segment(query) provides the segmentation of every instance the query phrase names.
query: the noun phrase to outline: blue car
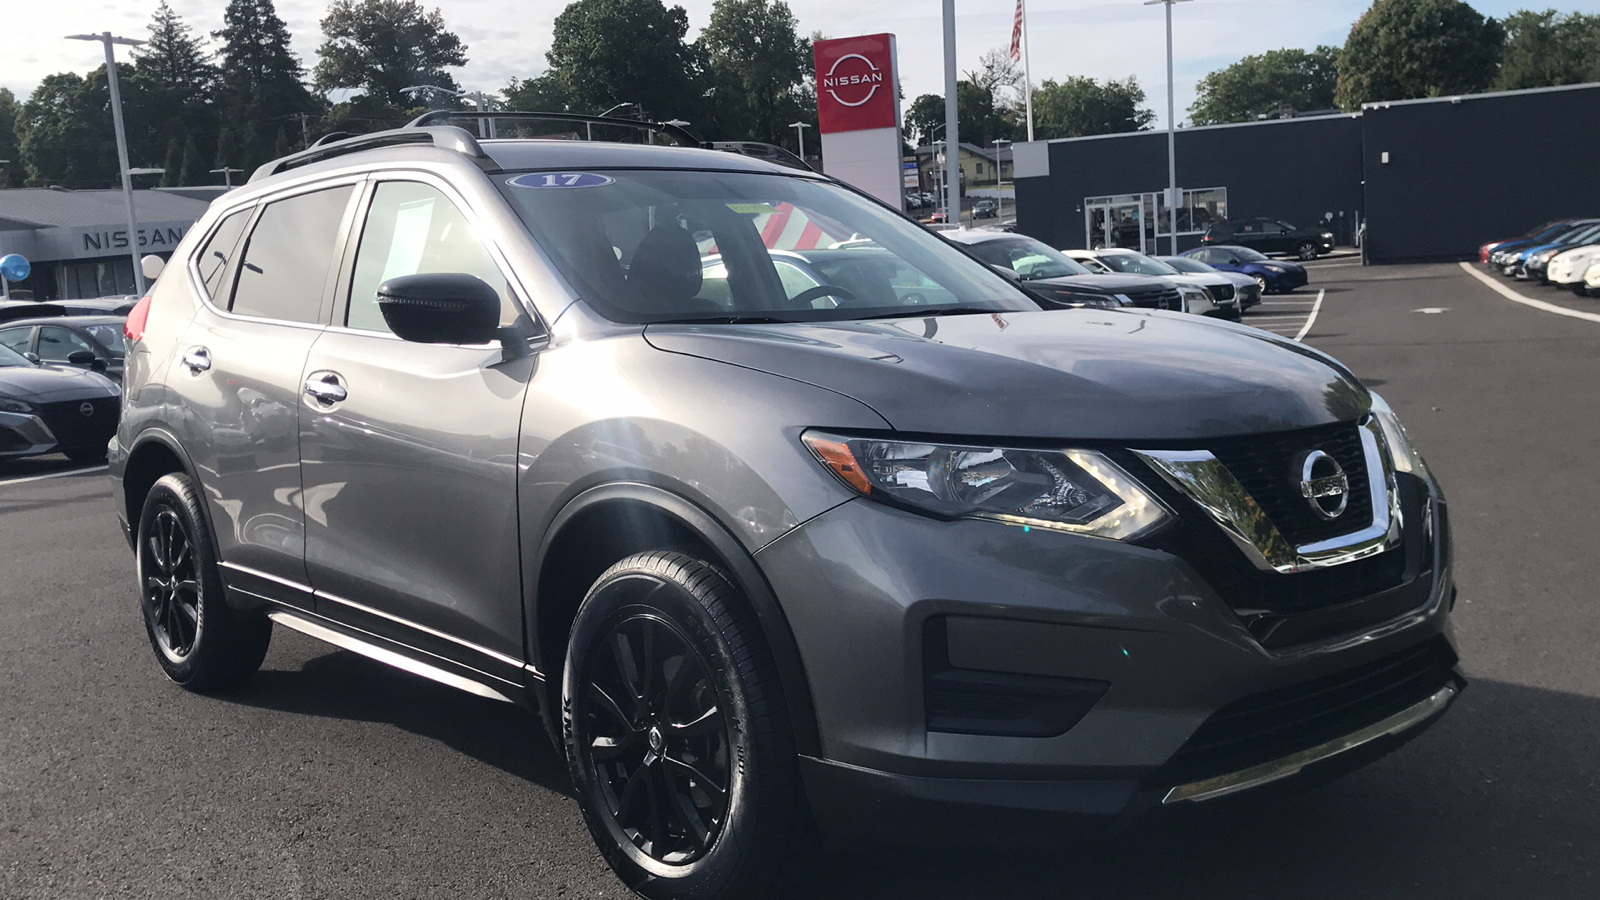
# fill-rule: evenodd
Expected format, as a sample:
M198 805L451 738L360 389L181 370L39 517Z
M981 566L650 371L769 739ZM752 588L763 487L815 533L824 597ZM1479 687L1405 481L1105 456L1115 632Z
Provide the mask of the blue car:
M1294 263L1272 259L1253 249L1237 246L1223 245L1197 248L1181 255L1205 263L1224 272L1237 272L1254 278L1264 294L1291 292L1308 284L1308 273L1304 267Z
M1592 243L1595 236L1600 233L1600 222L1575 227L1547 242L1532 245L1517 251L1514 261L1510 264L1508 273L1520 280L1538 276L1538 271L1548 264L1549 259L1556 253L1580 245Z
M1531 238L1503 243L1490 254L1489 263L1505 275L1514 275L1525 261L1524 253L1531 250L1543 250L1554 244L1561 243L1568 237L1600 223L1600 219L1587 218L1569 220L1556 224Z

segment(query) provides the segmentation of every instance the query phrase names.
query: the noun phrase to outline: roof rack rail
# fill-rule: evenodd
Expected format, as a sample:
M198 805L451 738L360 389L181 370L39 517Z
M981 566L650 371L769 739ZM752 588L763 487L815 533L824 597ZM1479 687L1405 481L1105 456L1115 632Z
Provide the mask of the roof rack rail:
M586 131L586 139L592 140L592 126L625 127L641 131L666 134L681 146L704 149L708 145L680 126L671 123L557 112L505 111L492 110L481 112L464 109L430 110L410 122L405 128L418 128L442 125L454 120L498 120L563 122L590 126Z
M474 137L464 129L449 126L418 128L413 124L403 128L387 130L353 137L339 132L328 134L305 150L266 163L256 169L248 182L254 182L290 169L348 154L385 147L415 144L427 144L461 153L474 159L487 159L487 155Z
M817 171L793 153L780 146L768 143L749 141L720 141L709 143L710 148L721 151L730 152L761 159L775 164L810 172Z

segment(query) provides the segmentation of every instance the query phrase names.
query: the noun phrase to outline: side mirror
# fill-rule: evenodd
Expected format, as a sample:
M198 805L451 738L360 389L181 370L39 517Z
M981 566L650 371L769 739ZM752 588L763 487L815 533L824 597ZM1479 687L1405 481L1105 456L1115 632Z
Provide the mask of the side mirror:
M437 344L482 344L498 339L502 300L494 288L475 276L462 273L405 275L383 282L378 289L377 302L388 326L395 335L406 341Z
M164 269L165 261L159 256L152 254L141 258L140 262L142 273L147 280L152 282L156 280Z
M36 364L40 364L42 360L36 353L30 351L24 353L23 356L30 362Z
M88 350L76 350L69 353L66 361L70 364L76 366L92 366L98 359L97 355L92 351Z

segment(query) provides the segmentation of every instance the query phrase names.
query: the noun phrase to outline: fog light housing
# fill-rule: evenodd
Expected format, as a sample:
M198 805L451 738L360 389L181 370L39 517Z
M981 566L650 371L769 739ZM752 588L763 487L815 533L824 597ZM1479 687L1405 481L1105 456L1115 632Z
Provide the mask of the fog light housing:
M1065 733L1078 723L1106 693L1111 684L1105 681L954 668L949 662L946 619L936 616L924 626L924 689L927 730L931 732L1014 737L1054 737Z

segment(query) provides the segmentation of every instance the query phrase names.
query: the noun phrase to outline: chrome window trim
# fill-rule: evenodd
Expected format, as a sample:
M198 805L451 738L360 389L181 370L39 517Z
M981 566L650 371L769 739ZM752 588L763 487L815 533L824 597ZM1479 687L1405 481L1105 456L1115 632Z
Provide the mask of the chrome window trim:
M1357 425L1366 463L1373 516L1372 524L1349 534L1293 547L1237 479L1211 452L1202 450L1133 450L1167 482L1197 503L1259 570L1287 574L1331 567L1363 559L1388 550L1400 542L1403 522L1392 458L1377 418L1369 414Z

